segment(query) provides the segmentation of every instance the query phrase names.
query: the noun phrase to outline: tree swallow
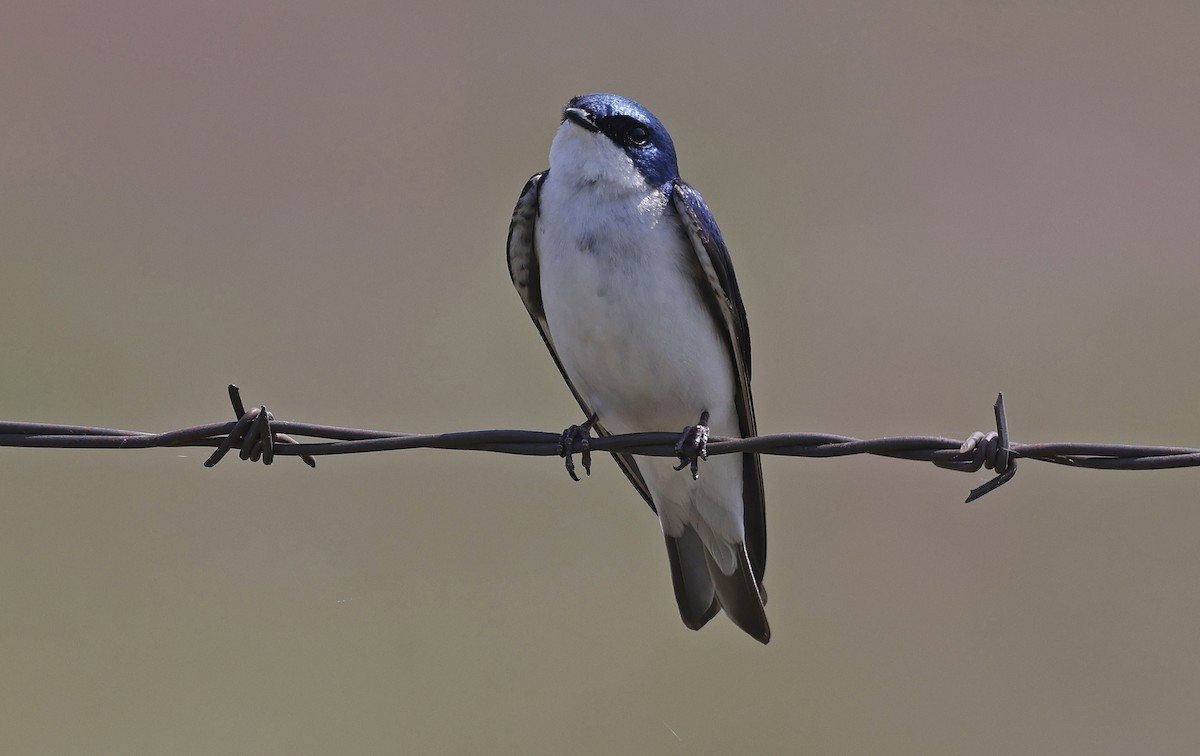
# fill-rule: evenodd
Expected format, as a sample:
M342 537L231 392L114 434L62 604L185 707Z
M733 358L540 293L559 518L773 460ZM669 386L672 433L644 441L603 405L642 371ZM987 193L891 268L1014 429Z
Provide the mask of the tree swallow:
M665 538L679 612L686 627L698 630L722 608L740 629L765 644L770 637L762 585L766 554L764 495L760 458L753 454L720 455L707 462L699 478L695 470L709 434L746 438L757 434L750 384L750 340L744 308L725 242L701 194L680 179L674 145L664 125L641 104L614 94L576 96L566 105L549 153L550 168L530 178L518 199L509 232L507 254L512 281L588 421L564 432L564 452L574 478L569 452L580 432L585 445L589 427L601 435L657 431L685 426L678 450L685 463L676 468L668 458L612 454L622 470L657 515ZM690 462L693 474L678 472Z

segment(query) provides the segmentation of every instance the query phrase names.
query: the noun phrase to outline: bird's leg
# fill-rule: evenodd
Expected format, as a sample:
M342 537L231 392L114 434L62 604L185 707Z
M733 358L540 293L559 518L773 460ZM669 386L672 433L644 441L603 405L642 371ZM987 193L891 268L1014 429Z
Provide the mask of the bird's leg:
M682 462L673 468L678 471L690 466L691 473L694 480L698 480L699 461L702 459L707 460L708 456L707 446L710 430L707 424L709 420L710 414L706 409L701 414L698 425L685 427L679 440L675 446L675 453Z
M586 474L590 477L591 457L589 443L590 432L593 425L597 422L598 416L594 414L581 424L570 426L563 431L559 444L559 456L565 458L565 468L572 479L576 481L581 479L576 475L573 457L573 449L577 440L580 444L581 456L581 462Z

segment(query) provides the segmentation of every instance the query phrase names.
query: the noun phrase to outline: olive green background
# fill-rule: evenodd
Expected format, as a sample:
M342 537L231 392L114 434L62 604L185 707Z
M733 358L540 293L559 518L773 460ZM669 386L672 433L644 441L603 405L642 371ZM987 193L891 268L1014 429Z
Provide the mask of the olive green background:
M161 430L230 418L225 383L286 419L418 432L495 428L557 429L581 419L507 278L503 244L512 207L526 177L543 168L562 105L572 94L607 89L642 100L672 129L685 178L704 192L730 244L751 322L760 431L961 435L990 426L995 391L1006 391L1014 439L1200 445L1197 323L1200 318L1200 13L1194 3L594 3L16 2L0 13L0 418ZM423 450L322 459L315 471L287 458L269 468L232 461L205 470L205 450L97 451L0 449L0 751L17 754L624 753L1121 754L1194 752L1200 745L1200 470L1109 473L1025 463L1013 483L969 507L961 499L984 478L888 459L767 459L771 644L762 648L720 617L696 634L679 623L657 523L609 459L576 485L553 459Z

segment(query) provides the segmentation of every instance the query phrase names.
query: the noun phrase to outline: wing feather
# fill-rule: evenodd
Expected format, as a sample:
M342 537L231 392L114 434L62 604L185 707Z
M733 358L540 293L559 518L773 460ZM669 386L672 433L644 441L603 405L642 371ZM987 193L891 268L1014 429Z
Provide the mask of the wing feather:
M745 437L758 435L750 385L751 371L750 338L745 310L727 247L706 203L696 190L681 180L676 180L673 185L672 200L690 240L700 269L701 293L706 299L721 331L726 334L728 347L737 369L737 406L741 435ZM743 454L743 500L748 556L756 578L761 585L765 569L766 545L765 498L760 458L755 454Z

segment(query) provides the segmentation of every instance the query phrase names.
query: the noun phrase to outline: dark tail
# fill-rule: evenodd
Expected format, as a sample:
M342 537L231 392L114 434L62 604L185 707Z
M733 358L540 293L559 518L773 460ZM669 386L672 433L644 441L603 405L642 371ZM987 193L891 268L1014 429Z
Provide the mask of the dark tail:
M679 538L669 536L665 537L677 602L683 622L689 629L698 630L722 608L739 628L765 645L770 639L770 631L764 608L765 596L755 580L744 545L738 545L736 568L732 575L725 575L715 563L695 531L688 526Z

